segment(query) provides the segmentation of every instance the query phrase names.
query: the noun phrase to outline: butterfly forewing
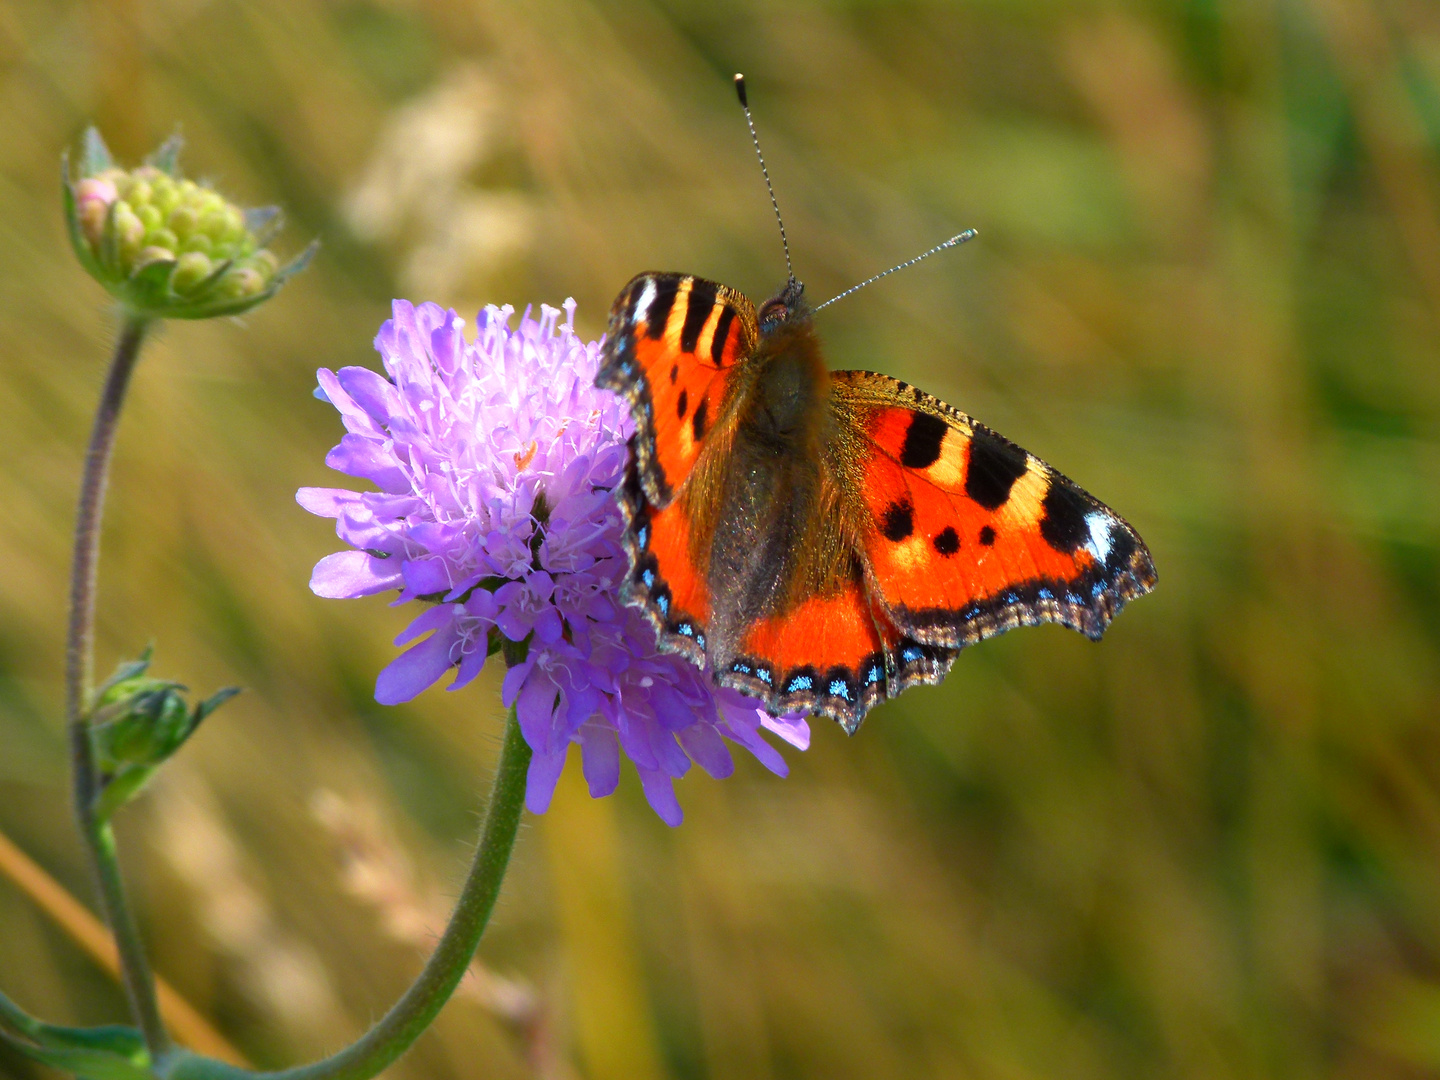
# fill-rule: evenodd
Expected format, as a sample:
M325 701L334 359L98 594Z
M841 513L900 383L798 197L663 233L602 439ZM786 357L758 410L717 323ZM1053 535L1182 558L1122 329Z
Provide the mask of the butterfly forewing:
M647 273L636 276L622 291L612 308L597 384L626 396L631 405L637 426L633 447L645 496L654 507L664 508L688 479L706 439L720 420L729 372L753 350L758 332L753 305L742 293L704 279L676 273Z
M834 406L864 454L862 498L869 521L863 544L869 583L896 624L920 642L955 649L1019 625L1054 621L1097 639L1127 601L1152 589L1157 577L1148 551L1128 523L1043 462L935 398L890 377L868 372L835 372Z
M710 606L707 576L693 559L690 522L684 501L676 498L684 492L702 450L726 421L722 415L732 375L754 346L758 332L752 303L737 291L704 279L676 273L642 273L621 291L612 308L597 384L622 394L629 402L636 422L626 483L620 499L632 569L623 589L627 601L639 605L656 627L662 649L681 652L698 664L705 663L705 628Z

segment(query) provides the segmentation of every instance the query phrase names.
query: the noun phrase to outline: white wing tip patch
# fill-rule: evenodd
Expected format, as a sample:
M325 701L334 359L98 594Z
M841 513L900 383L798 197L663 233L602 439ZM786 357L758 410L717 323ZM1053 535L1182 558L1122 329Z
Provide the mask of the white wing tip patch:
M653 276L647 281L639 299L634 307L633 321L648 320L648 313L656 295L656 288Z
M1112 545L1112 525L1109 515L1099 511L1093 511L1084 517L1089 533L1089 542L1087 546L1101 564L1107 563Z

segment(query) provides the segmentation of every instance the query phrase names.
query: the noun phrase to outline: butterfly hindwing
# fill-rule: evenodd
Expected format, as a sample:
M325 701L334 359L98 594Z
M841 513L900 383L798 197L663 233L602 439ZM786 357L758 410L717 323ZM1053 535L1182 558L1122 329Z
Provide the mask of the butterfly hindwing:
M904 634L872 601L858 566L855 578L836 592L807 599L784 613L750 625L739 654L715 675L720 683L761 699L771 712L778 714L797 712L828 715L853 734L871 707L917 683L935 683L945 678L956 651L924 645Z
M896 625L920 642L953 650L1020 625L1054 621L1097 639L1127 601L1152 589L1157 577L1148 551L1129 524L1048 465L937 399L888 376L865 372L834 372L834 408L856 437L846 442L865 458L858 471L868 524L863 541L869 583Z
M659 511L646 498L636 465L637 456L632 436L631 459L619 500L625 527L623 536L629 558L628 576L621 590L622 601L637 605L655 627L659 645L663 651L681 653L698 666L705 666L707 642L705 628L710 616L710 601L705 576L696 569L691 558L689 520L682 502L677 499Z
M646 500L657 508L665 508L690 475L704 442L720 419L731 373L753 349L758 333L753 305L744 295L725 286L689 275L651 272L638 275L623 289L612 308L597 384L627 397L636 420L634 455Z

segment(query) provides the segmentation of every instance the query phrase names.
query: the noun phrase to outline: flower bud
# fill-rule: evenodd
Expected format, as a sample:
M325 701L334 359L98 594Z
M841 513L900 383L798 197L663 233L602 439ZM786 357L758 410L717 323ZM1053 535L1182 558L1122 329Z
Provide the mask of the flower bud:
M237 266L226 274L221 281L221 285L223 294L237 299L257 295L265 288L266 282L265 278L253 268L248 266Z
M122 264L129 266L142 245L145 233L145 226L126 200L115 203L111 217L111 226L114 231Z
M72 244L87 271L120 300L133 318L200 318L239 313L264 301L310 261L315 244L283 268L263 245L277 219L273 208L245 212L213 190L179 175L176 163L179 141L171 138L145 164L128 171L115 167L99 135L92 129L86 134L79 176L72 181L66 162L63 192Z
M178 294L187 295L212 274L214 267L209 257L204 253L197 251L190 251L181 255L171 279L172 286Z
M174 232L164 227L151 230L147 234L147 241L152 245L169 249L173 251L179 247L179 241Z
M90 720L91 748L102 785L94 805L96 816L103 821L144 786L157 767L174 754L193 733L206 716L239 691L234 687L224 689L190 709L184 697L185 687L174 681L153 678L146 674L152 654L148 647L138 660L124 664L98 689Z
M154 765L171 755L189 733L190 716L181 684L154 679L136 679L123 683L116 689L124 692L109 705L115 715L93 728L97 759L103 773L113 774L125 765Z
M158 262L175 262L175 253L169 248L156 245L147 245L138 252L134 260L134 266L137 270L151 263Z

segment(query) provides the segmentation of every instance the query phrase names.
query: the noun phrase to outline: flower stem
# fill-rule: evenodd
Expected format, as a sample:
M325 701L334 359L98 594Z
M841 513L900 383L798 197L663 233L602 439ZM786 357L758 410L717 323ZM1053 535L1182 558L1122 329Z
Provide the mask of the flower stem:
M171 1067L161 1070L168 1080L355 1080L371 1079L402 1055L437 1016L466 972L493 910L513 849L522 812L531 751L521 733L513 706L507 721L501 753L477 852L450 922L420 976L393 1007L369 1032L345 1049L321 1061L291 1069L260 1074L177 1050Z
M94 423L84 465L76 523L65 668L66 712L72 754L74 811L98 883L103 913L115 937L124 985L133 1016L153 1057L158 1058L170 1050L171 1041L160 1018L154 981L124 889L112 833L107 823L97 820L94 809L98 781L92 757L88 717L92 682L95 597L104 497L120 411L148 326L147 320L125 316Z

